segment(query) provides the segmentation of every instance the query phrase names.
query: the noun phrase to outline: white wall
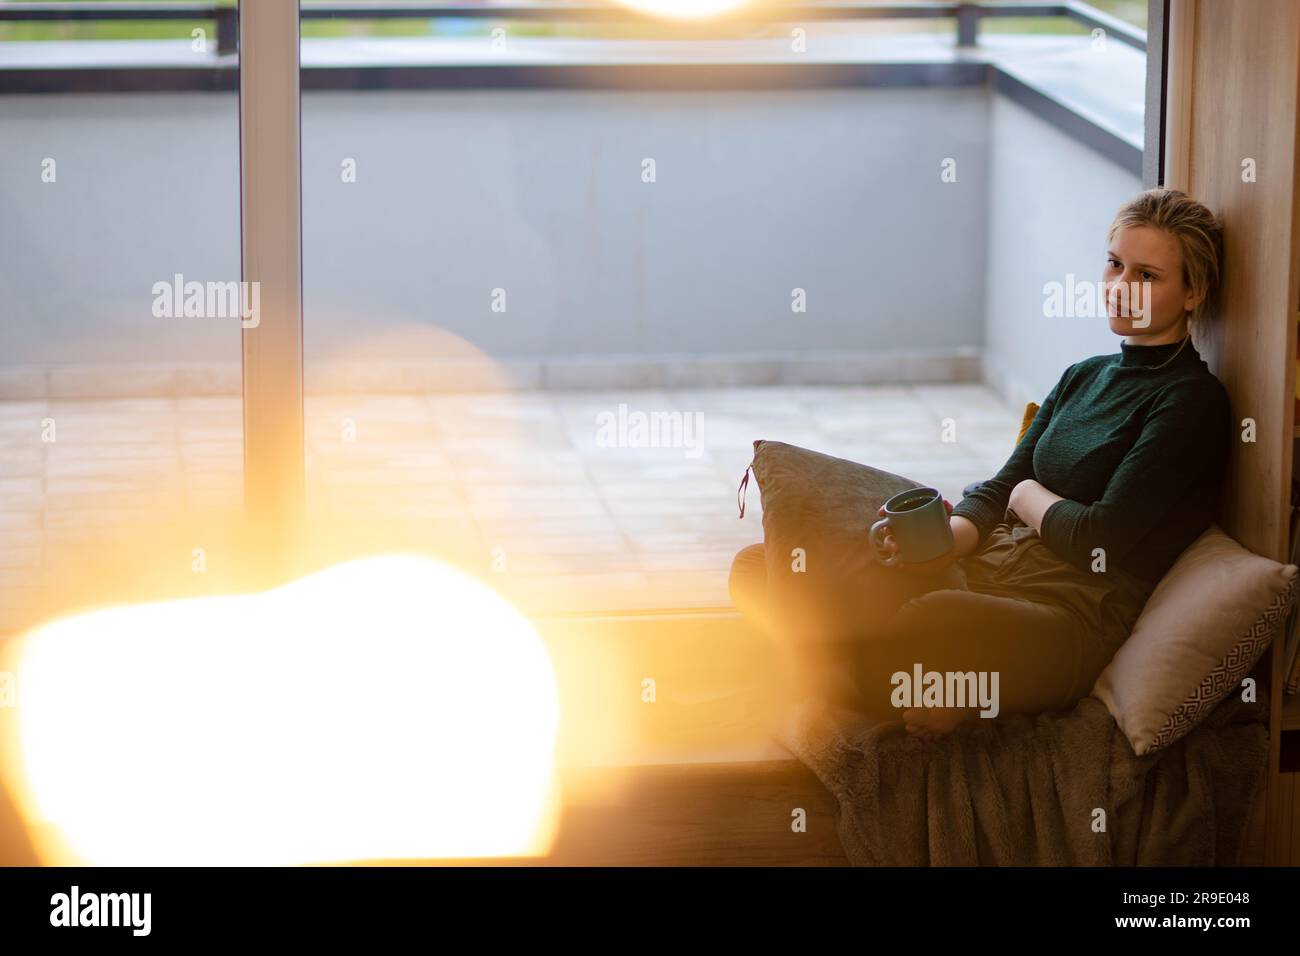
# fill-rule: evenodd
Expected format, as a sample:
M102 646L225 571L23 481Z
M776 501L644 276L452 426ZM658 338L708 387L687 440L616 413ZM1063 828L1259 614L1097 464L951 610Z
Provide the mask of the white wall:
M197 320L162 320L152 317L152 285L178 272L198 280L240 278L238 99L232 94L5 95L0 102L0 365L91 362L136 362L184 360L239 361L239 327ZM54 182L43 181L44 160L54 160Z
M980 338L982 255L987 94L980 89L924 89L652 93L564 91L313 93L304 94L304 258L309 352L348 343L363 330L412 323L449 330L496 355L708 352L976 345ZM0 96L0 213L0 285L6 305L0 361L203 360L226 347L224 331L160 323L149 314L151 284L178 271L197 279L238 278L237 115L233 95ZM966 158L969 180L940 188L938 163L949 154ZM489 311L490 291L508 289L508 321ZM789 307L792 287L808 289L808 313L795 317ZM339 165L346 156L358 160L358 182L342 184ZM43 157L58 161L58 183L39 181ZM644 157L657 160L657 183L640 181Z
M498 358L694 355L885 356L926 349L948 354L986 346L986 373L1014 401L1042 397L1069 362L1119 346L1104 325L1042 318L1042 283L1065 275L1100 276L1106 227L1118 206L1141 187L1136 178L1011 102L981 87L769 92L449 91L306 93L303 102L306 341L309 369L339 355L412 361L454 339ZM151 285L176 273L203 280L239 276L237 108L233 94L0 96L0 386L26 367L99 363L126 380L133 365L220 362L235 370L220 386L238 388L239 329L219 320L158 320L151 315ZM490 311L491 289L507 289L508 314ZM790 312L793 287L807 289L808 313ZM58 183L41 183L41 161L57 160ZM339 163L356 159L358 182L342 183ZM640 181L645 156L657 162L657 183ZM958 182L941 182L940 165L956 159ZM830 366L813 364L803 372L817 382Z
M984 265L978 242L986 213L982 182L987 152L987 94L981 90L933 88L770 92L444 91L311 93L304 96L304 246L308 353L343 348L359 334L349 315L369 324L434 324L496 355L706 353L945 347L979 344L982 301L966 292L981 287ZM944 187L939 182L939 160L953 153L967 158L970 180ZM358 160L358 183L341 184L338 165L344 156ZM489 311L492 289L507 290L508 315ZM791 289L807 290L808 313L791 313ZM656 162L656 182L641 181L645 158Z
M1076 281L1099 281L1105 264L1107 231L1120 205L1143 190L1140 178L1084 147L1011 100L998 95L992 103L989 194L988 267L984 362L986 378L1017 406L1029 401L1040 402L1070 364L1092 355L1118 352L1120 340L1103 319L1045 318L1043 284L1066 281L1066 273L1073 273Z

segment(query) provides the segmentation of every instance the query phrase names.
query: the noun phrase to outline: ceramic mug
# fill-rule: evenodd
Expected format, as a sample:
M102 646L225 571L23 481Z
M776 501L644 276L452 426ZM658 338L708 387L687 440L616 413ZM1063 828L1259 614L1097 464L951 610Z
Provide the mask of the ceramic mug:
M923 487L906 490L891 497L884 504L884 517L874 523L870 530L871 545L877 559L884 566L891 567L901 562L921 563L947 554L954 546L949 514L941 493L935 488ZM881 550L883 533L886 528L890 530L897 546L895 553L887 557Z

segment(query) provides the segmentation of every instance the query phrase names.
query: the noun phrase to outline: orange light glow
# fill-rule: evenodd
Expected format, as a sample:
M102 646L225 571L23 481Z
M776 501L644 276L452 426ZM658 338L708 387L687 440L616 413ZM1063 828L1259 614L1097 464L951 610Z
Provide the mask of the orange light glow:
M644 13L680 19L700 19L729 13L747 4L751 0L617 0L621 5Z
M411 554L353 560L261 594L188 599L91 611L41 626L21 639L14 659L17 696L6 772L42 861L58 864L168 865L297 864L338 861L532 855L546 852L553 834L558 800L553 768L559 712L554 674L546 648L529 623L487 586L438 561Z

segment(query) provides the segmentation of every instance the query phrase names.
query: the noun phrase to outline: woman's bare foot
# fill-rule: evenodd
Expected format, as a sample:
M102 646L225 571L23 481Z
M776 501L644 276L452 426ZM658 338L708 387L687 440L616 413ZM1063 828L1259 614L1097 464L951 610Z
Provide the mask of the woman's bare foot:
M945 708L925 707L904 710L903 717L907 731L915 737L928 742L936 741L947 736L960 724L971 717L976 711L972 708Z

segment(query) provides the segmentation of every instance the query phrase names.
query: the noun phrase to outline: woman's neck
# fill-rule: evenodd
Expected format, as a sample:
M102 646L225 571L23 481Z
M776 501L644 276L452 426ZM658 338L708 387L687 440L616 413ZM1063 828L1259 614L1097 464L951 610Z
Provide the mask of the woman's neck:
M1158 333L1139 335L1128 335L1123 339L1124 343L1130 346L1152 346L1179 343L1185 338L1188 333L1187 322L1183 320L1171 328Z

